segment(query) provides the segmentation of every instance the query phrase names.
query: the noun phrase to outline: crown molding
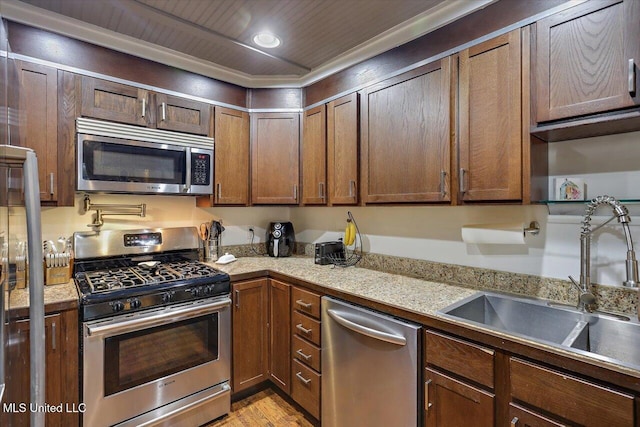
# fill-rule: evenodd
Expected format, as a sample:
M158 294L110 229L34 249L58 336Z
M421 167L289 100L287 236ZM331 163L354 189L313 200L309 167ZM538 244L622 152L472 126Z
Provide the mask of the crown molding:
M321 66L300 77L288 75L273 76L253 75L225 67L147 42L71 18L44 10L17 0L0 0L0 14L7 19L64 35L72 38L175 67L220 80L249 88L261 88L304 87L355 64L422 36L466 15L483 8L498 0L446 0L435 7L399 25L350 50Z

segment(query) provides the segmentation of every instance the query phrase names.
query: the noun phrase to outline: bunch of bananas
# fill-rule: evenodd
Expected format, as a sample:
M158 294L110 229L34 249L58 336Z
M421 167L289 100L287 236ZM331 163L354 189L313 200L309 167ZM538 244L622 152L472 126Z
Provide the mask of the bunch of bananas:
M347 219L347 224L345 229L345 233L343 242L345 246L350 246L354 244L356 239L356 228L354 223L351 219Z

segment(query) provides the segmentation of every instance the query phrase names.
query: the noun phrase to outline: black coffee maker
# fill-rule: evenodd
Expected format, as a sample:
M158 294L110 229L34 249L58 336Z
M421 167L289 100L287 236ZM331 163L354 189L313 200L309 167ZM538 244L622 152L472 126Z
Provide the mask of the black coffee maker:
M267 231L266 243L267 245L267 252L270 257L287 257L293 254L295 243L295 234L293 226L291 222L271 222Z

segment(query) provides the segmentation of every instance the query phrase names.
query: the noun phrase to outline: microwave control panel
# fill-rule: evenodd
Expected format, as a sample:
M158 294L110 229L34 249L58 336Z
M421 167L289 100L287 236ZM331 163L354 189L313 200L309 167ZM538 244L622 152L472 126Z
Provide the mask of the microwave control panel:
M192 153L191 158L191 173L192 185L209 185L210 181L211 173L210 166L211 162L211 158L210 154L196 153Z

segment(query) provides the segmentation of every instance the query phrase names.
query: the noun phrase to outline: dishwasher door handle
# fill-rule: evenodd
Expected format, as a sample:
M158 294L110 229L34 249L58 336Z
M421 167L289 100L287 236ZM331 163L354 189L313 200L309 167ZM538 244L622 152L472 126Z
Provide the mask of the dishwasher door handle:
M345 314L333 309L328 309L327 312L331 318L344 327L353 331L369 337L393 344L400 346L405 346L407 342L405 337L378 330L365 326L343 317Z

